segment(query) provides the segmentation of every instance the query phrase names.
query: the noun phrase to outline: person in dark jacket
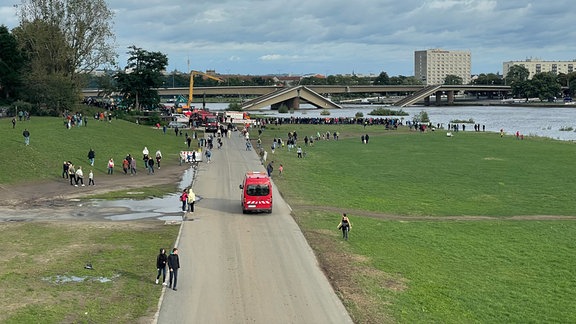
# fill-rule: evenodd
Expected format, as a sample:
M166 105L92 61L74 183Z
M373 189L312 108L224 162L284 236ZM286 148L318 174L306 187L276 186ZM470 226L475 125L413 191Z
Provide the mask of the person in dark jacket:
M158 284L159 282L160 275L162 274L162 279L163 277L162 284L166 286L166 269L168 257L166 254L166 250L163 248L161 248L156 260L157 272L157 277L155 283Z
M91 166L94 166L95 155L95 151L91 148L90 149L87 156L89 160Z
M168 267L170 272L169 283L169 288L171 288L176 291L178 272L178 271L180 267L179 261L178 250L177 248L173 248L172 252L168 257L167 264L168 262Z

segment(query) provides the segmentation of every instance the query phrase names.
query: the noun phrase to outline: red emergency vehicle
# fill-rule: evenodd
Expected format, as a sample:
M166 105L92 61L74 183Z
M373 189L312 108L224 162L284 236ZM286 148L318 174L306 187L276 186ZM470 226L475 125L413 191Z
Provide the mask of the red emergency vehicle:
M265 172L251 172L247 172L241 185L240 184L240 189L242 189L241 202L243 213L246 213L250 211L272 213L272 184L270 179Z

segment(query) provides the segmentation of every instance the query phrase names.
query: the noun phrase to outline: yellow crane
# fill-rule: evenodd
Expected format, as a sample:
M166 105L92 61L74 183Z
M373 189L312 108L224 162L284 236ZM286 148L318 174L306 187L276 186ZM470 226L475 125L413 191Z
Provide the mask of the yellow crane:
M193 97L194 77L197 75L201 75L204 77L218 81L223 82L224 80L212 75L199 71L191 70L190 74L189 95L187 103L187 108L190 108L191 106L192 101Z

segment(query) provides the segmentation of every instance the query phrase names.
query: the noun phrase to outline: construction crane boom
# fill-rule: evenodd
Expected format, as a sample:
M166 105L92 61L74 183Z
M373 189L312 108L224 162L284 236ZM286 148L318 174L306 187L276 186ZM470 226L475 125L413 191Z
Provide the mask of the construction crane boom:
M193 95L194 80L194 76L199 75L218 81L222 82L225 81L217 77L200 71L192 70L190 74L189 95L187 103L188 108L190 108L192 103Z

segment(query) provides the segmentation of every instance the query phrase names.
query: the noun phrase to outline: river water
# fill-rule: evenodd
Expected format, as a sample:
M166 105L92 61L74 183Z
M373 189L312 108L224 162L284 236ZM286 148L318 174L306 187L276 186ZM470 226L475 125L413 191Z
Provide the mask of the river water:
M501 128L508 134L515 134L517 131L526 136L538 136L561 140L576 141L576 132L561 130L571 127L576 129L576 106L558 107L528 107L506 106L456 106L434 107L413 106L404 108L392 107L383 107L393 110L403 110L410 116L404 116L404 120L409 120L422 111L426 111L433 125L442 124L446 127L452 120L473 120L475 124L485 125L486 131L499 132ZM311 109L305 105L301 105L301 109L293 112L281 114L276 111L269 110L261 110L255 113L272 116L291 117L354 117L357 112L362 112L365 117L373 117L368 115L372 110L383 106L375 105L343 105L344 109L332 109L329 116L320 116L321 109ZM228 104L222 103L218 104L207 104L208 108L215 111L227 109ZM474 131L473 124L466 124L466 131Z

